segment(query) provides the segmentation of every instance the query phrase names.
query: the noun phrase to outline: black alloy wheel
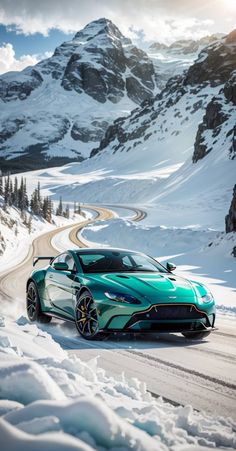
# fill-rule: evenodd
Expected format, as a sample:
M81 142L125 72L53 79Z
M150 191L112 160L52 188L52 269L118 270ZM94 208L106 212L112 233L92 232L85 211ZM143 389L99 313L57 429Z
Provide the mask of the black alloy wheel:
M48 323L53 319L49 316L44 314L41 309L40 299L38 293L37 288L34 282L33 281L29 283L27 290L26 302L27 314L30 321L33 322L37 321L43 323Z
M97 308L92 296L89 291L84 291L78 298L76 306L75 316L76 316L75 320L77 329L82 337L88 340L98 339L102 339L106 336L99 332L99 325Z

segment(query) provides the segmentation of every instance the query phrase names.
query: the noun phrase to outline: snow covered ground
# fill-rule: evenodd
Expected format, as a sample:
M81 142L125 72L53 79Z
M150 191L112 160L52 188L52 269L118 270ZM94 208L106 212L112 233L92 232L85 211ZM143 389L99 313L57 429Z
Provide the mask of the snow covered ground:
M0 330L0 424L1 446L9 451L37 451L42 449L67 451L78 450L88 451L93 449L106 450L162 450L185 451L217 449L225 448L234 449L236 445L235 425L232 419L220 417L214 419L205 414L194 411L191 406L173 406L165 402L161 398L155 399L147 392L145 384L141 383L135 378L127 380L123 374L118 378L109 377L100 367L96 358L86 363L76 357L70 356L53 340L51 336L34 325L30 325L24 317L20 317L16 322L1 318Z
M0 201L0 214L1 236L3 239L0 243L0 249L3 251L0 254L0 271L4 271L19 263L24 260L28 253L30 245L35 238L40 235L56 228L72 224L84 220L84 217L77 214L75 215L71 214L71 220L60 216L53 215L53 223L51 224L44 220L36 216L32 216L31 234L27 226L23 224L19 210L13 207L7 207L7 211L4 211L1 207L1 198ZM29 217L27 213L27 221Z

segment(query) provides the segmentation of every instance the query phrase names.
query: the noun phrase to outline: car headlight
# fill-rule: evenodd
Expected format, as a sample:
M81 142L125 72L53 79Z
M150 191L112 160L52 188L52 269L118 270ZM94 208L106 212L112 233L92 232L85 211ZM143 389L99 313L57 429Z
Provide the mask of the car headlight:
M203 296L198 296L198 299L199 303L203 303L206 304L211 302L215 302L214 301L213 295L209 292L208 292Z
M106 292L104 293L107 298L114 301L131 304L140 304L141 302L136 298L130 295L126 294L117 293L113 292Z

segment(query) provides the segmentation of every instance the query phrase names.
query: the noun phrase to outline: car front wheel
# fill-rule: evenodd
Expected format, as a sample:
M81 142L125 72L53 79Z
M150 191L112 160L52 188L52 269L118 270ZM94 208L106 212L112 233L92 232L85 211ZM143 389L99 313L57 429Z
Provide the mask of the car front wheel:
M27 290L26 302L27 314L30 321L33 322L37 321L43 323L48 323L50 322L52 318L51 317L44 314L41 309L40 299L39 297L37 288L34 282L33 281L29 283Z
M84 291L78 298L77 300L75 314L75 319L76 327L78 331L82 337L88 340L102 339L105 338L105 334L99 332L99 325L97 308L92 296L89 291Z

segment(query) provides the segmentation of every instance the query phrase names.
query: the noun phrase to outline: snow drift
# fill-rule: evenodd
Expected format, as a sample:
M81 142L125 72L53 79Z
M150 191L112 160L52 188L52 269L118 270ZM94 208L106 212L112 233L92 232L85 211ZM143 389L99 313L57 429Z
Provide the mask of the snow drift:
M148 393L144 384L135 379L127 380L122 373L119 380L108 376L98 365L96 359L84 364L78 357L69 357L48 333L29 323L22 317L17 323L2 319L0 331L0 432L2 449L25 451L37 451L45 447L49 451L58 450L62 451L79 450L88 451L93 449L108 450L138 450L142 451L159 450L187 451L228 448L236 448L236 439L233 420L227 418L212 418L208 415L194 411L190 406L173 406L164 402L161 398L155 399Z

